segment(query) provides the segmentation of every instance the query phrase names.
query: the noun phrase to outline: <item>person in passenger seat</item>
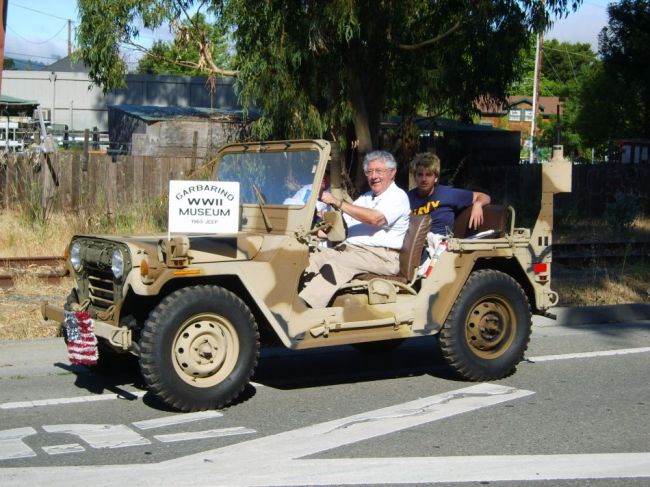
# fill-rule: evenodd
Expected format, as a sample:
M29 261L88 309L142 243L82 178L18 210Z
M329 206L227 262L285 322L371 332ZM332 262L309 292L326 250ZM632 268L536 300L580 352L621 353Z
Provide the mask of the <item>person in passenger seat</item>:
M472 206L469 222L469 227L476 230L483 222L483 207L491 203L491 197L484 193L438 184L440 173L440 159L434 153L418 153L411 162L411 170L415 176L416 187L408 192L411 213L415 215L430 214L432 220L431 233L446 236L453 228L455 217L460 211L467 207Z

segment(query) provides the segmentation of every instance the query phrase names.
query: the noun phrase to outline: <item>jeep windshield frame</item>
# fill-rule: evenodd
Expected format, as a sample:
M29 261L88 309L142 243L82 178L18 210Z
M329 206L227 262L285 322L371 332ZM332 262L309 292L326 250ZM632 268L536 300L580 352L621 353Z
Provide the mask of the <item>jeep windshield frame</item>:
M330 144L322 140L303 140L299 141L258 143L250 144L232 144L222 147L216 162L212 179L219 181L234 181L240 184L241 229L260 230L269 233L295 231L299 224L303 226L311 222L320 187L330 153Z

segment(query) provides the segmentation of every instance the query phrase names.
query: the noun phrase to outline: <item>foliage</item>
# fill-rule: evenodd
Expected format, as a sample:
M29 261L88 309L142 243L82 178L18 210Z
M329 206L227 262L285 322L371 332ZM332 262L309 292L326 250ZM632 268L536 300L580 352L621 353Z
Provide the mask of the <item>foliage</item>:
M236 46L236 67L241 98L246 107L256 106L264 114L253 127L260 138L322 136L344 140L351 124L361 154L378 145L381 115L400 114L407 123L418 113L455 115L464 120L471 119L474 101L480 97L503 99L518 70L515 60L533 30L543 29L552 14L563 14L580 4L582 0L478 0L471 2L452 0L425 2L417 0L333 0L329 2L274 0L251 2L247 0L223 0L210 3L210 11L225 31L232 31ZM138 24L152 29L187 14L188 9L205 3L191 0L107 0L103 2L79 0L80 23L78 34L81 55L89 67L91 78L106 89L122 85L126 66L119 56L119 43L133 44L138 35ZM198 66L209 74L226 74L226 70L219 70L203 48ZM193 42L209 44L207 35L194 32ZM416 142L417 138L410 136L404 142Z
M616 121L620 131L610 135L620 137L650 137L650 51L647 47L650 43L650 0L623 0L617 4L610 4L608 8L609 22L599 35L599 48L603 61L604 78L600 82L611 83L622 90L610 93L611 102L616 105L625 109L617 111L618 118Z
M82 59L89 68L89 77L106 91L125 86L125 76L127 72L127 65L122 55L121 47L126 46L145 52L150 51L138 42L141 28L153 30L166 24L177 33L178 45L194 46L190 54L200 53L198 61L188 58L182 59L186 64L211 77L218 75L231 75L235 73L216 65L213 56L212 29L205 31L206 23L193 22L200 17L190 15L190 9L194 4L205 5L205 1L183 0L106 0L99 2L92 0L78 0L80 22L77 32L78 49L74 56ZM217 7L207 7L208 13L217 13ZM185 18L189 22L178 22Z
M587 43L574 43L562 42L552 39L544 42L542 49L542 62L539 96L557 96L561 98L563 109L561 121L561 139L565 149L565 154L575 159L591 157L588 149L594 145L585 146L576 126L576 120L582 108L581 100L579 95L585 81L591 77L600 64L596 54ZM532 94L533 88L535 44L533 40L529 46L521 52L522 78L513 84L510 90L510 94ZM556 143L556 132L557 116L553 113L548 120L539 120L538 125L540 132L536 142L538 147L550 147Z
M614 195L613 201L607 203L604 216L608 226L617 230L625 230L631 228L640 213L640 209L638 201L638 195L631 193L627 193L619 191Z
M585 146L594 147L600 156L604 156L610 143L615 139L628 138L646 138L650 137L650 56L647 46L650 41L650 2L646 0L623 0L616 4L610 4L608 8L609 19L608 24L599 34L599 50L603 63L596 63L593 68L586 73L575 94L575 109L571 123Z
M541 49L542 59L539 92L540 96L551 96L568 97L573 95L582 78L589 72L597 61L597 57L588 43L577 43L561 42L555 39L545 40ZM513 94L533 93L535 46L535 40L531 39L531 44L521 51L522 77L518 82L514 83L510 91Z
M192 18L182 22L177 34L172 42L156 41L145 55L138 62L137 72L143 74L168 74L202 76L206 74L200 67L200 52L196 43L191 42L191 37L186 33L192 30L205 31L210 39L212 57L217 65L229 70L231 63L231 57L228 51L227 36L219 25L207 23L205 16L197 12Z

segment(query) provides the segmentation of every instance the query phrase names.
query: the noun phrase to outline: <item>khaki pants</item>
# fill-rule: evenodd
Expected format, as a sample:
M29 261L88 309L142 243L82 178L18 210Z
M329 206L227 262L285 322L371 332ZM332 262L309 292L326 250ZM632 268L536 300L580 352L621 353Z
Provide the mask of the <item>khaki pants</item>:
M310 256L310 261L306 271L317 274L298 295L313 308L326 307L332 297L341 287L352 279L355 275L368 272L383 275L396 275L399 270L399 251L380 247L361 246L346 244L342 244L334 248L325 248L319 249Z

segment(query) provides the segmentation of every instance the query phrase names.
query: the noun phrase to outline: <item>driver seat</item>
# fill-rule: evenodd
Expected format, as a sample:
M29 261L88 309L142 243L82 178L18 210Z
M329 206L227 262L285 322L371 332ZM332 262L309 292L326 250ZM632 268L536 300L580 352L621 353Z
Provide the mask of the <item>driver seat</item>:
M371 279L380 278L385 280L399 282L405 284L410 284L414 282L417 276L417 271L420 265L422 253L426 240L427 234L430 230L431 226L431 216L427 214L425 215L411 215L409 219L409 227L405 236L402 248L399 255L400 265L399 273L396 275L380 275L372 273L363 273L355 276L355 280L371 281Z

